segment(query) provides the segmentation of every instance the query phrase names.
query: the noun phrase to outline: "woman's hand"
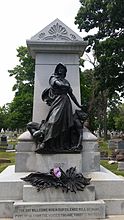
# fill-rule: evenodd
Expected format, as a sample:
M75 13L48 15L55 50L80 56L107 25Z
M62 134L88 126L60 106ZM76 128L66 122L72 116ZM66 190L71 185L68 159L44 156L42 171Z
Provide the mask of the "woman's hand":
M84 106L83 105L79 105L79 108L83 110Z
M79 107L82 111L87 112L87 105L83 104L85 105L79 105Z

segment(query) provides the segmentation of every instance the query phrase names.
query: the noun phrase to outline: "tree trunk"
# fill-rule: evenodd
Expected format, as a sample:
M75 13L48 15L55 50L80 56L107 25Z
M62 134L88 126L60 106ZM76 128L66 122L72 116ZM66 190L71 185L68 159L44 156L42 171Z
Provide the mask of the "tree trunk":
M104 94L102 94L103 96L103 124L104 136L105 141L107 138L107 92L104 91Z

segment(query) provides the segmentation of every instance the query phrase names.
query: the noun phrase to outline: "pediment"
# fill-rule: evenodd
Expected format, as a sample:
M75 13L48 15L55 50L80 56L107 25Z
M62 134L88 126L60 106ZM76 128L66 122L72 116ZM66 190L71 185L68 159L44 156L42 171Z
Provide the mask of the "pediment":
M50 42L70 42L83 41L83 39L77 34L67 26L61 21L58 18L56 19L39 32L35 35L32 37L31 37L30 41L45 42L43 41Z

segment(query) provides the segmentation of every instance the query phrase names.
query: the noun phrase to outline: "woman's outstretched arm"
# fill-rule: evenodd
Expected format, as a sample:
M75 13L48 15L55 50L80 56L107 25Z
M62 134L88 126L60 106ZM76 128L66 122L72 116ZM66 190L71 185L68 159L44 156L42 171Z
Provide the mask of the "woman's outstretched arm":
M79 104L76 98L73 93L71 87L68 92L69 95L72 100L77 106L78 107L82 109L83 107L83 106Z

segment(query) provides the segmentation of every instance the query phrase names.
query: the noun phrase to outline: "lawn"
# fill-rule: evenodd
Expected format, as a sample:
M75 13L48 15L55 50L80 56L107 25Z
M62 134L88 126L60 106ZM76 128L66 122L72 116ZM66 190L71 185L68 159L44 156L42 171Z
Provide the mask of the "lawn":
M101 160L100 164L109 170L117 175L124 176L124 171L119 171L118 168L118 164L117 163L111 164L108 163L108 160Z
M6 167L10 165L15 164L15 152L6 152L2 151L1 153L0 151L0 159L4 159L2 158L10 160L10 162L5 163L1 163L0 161L0 172L2 172Z
M0 144L0 172L2 172L7 166L15 164L15 152L6 152L7 146L1 146ZM17 139L13 139L8 141L8 145L13 145L14 148L14 150L17 143ZM6 159L9 161L5 162L2 162L2 159Z
M118 164L117 163L111 164L108 163L109 160L102 160L101 159L100 164L109 170L117 175L119 175L124 176L124 171L119 171L118 168ZM112 150L108 148L108 144L106 140L105 142L102 138L99 142L99 147L100 151L108 153L108 157L110 157L112 153Z

